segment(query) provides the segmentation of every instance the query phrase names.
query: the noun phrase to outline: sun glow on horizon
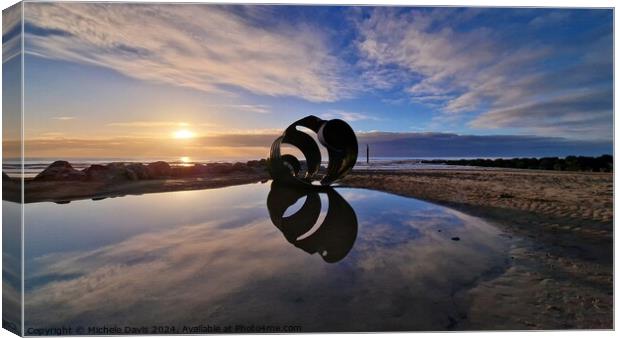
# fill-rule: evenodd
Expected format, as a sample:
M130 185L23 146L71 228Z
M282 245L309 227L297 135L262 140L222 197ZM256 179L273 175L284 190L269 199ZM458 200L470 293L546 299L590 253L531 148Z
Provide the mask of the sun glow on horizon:
M191 131L186 129L181 129L183 130L178 130L173 133L173 137L176 139L189 139L195 137L195 133Z

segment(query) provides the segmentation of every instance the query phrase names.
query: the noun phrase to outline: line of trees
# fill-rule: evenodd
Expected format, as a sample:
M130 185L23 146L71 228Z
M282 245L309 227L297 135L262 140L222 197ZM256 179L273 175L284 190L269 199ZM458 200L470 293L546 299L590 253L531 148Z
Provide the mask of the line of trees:
M564 158L554 157L530 158L496 159L472 159L450 160L423 160L422 163L457 165L489 167L528 169L569 171L609 172L613 172L613 156L608 154L596 157L580 156L568 156Z

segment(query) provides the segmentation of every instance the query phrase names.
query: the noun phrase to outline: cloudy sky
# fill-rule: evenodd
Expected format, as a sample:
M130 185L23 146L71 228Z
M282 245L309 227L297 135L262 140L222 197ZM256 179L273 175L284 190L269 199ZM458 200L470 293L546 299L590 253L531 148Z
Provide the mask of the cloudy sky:
M291 122L308 114L347 120L358 133L359 141L373 144L383 156L496 156L594 154L612 151L613 105L612 50L613 28L611 10L439 8L316 7L308 6L224 6L185 4L164 4L26 3L25 8L25 87L26 139L30 140L31 156L177 156L210 157L263 155L274 136Z

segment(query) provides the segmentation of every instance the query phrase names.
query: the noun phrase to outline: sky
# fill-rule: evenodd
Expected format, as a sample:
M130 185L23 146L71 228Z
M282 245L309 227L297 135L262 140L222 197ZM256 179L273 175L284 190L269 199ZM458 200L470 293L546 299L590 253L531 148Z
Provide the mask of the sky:
M535 156L596 155L613 152L613 12L605 9L554 9L291 6L168 4L70 3L25 3L24 26L25 135L27 157L135 157L182 156L205 159L231 157L266 157L272 140L289 124L311 113L326 119L341 118L351 124L361 144L370 143L374 156ZM10 29L3 30L3 49L9 49ZM4 68L12 61L3 58Z

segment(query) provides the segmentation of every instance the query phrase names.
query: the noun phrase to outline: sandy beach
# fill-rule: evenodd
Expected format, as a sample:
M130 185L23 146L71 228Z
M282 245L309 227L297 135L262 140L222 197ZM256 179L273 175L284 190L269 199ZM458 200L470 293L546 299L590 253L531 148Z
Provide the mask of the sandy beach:
M353 172L340 183L345 186L374 189L417 198L448 206L475 216L485 218L519 239L511 250L511 264L509 269L489 280L482 280L466 294L454 295L470 301L470 308L465 311L459 327L463 329L484 327L491 329L510 329L611 328L613 323L613 175L608 173L591 173L500 169L502 170L419 170L407 172L397 171ZM494 327L488 327L489 323L496 323Z

